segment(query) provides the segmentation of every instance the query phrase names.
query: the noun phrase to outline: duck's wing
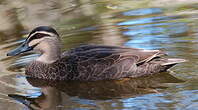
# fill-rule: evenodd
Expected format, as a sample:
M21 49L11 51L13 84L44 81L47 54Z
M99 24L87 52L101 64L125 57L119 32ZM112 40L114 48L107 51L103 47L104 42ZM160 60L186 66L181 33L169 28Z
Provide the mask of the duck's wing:
M64 57L66 57L68 65L73 65L74 70L73 74L76 74L74 75L70 74L71 79L74 80L94 80L113 79L117 79L125 77L129 77L133 71L134 77L136 73L135 73L138 68L138 66L144 64L142 63L148 62L157 57L164 55L164 52L157 50L147 50L132 48L123 47L115 46L94 45L83 45L81 46L76 48L69 51L68 51L62 59L66 59Z
M91 55L95 55L101 58L104 58L117 55L118 56L122 57L129 56L133 58L134 58L135 63L141 63L149 61L156 57L158 57L162 55L166 55L166 53L160 50L147 50L135 48L131 48L122 46L116 46L98 45L91 45L93 44L85 45L85 44L75 48L74 48L68 51L66 51L62 54L62 58L63 58L67 56L76 55L80 57L86 57L92 59L94 59L94 56ZM119 59L114 59L116 60L120 59L118 58Z

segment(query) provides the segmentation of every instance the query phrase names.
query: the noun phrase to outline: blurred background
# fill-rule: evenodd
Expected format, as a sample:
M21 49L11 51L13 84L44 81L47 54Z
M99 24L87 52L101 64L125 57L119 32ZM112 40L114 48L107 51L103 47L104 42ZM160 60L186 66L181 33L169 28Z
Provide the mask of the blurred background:
M32 104L24 104L24 98L18 98L16 102L6 95L16 93L25 96L31 96L34 100L34 107L36 104L38 109L63 110L92 110L96 109L105 110L144 110L148 109L175 110L196 110L198 107L198 57L198 0L55 0L0 0L0 110L14 110L29 109L25 106ZM117 86L104 82L80 85L74 84L61 86L59 89L50 86L42 85L32 84L24 77L24 66L30 61L36 58L38 55L30 53L25 54L14 57L7 57L6 53L20 44L31 30L37 26L48 25L55 28L62 38L63 50L67 50L82 44L92 43L93 44L101 44L123 46L147 49L158 49L166 51L170 57L177 57L186 59L189 61L172 68L172 72L146 78L135 79L127 83L115 82ZM66 86L74 88L60 90ZM82 90L85 89L83 93L77 93ZM96 85L104 88L95 88ZM142 86L148 84L145 88ZM43 93L45 97L41 97ZM156 83L158 85L153 87ZM114 91L107 91L110 89ZM114 86L116 88L110 88ZM56 100L54 103L52 100ZM78 91L73 91L75 89Z

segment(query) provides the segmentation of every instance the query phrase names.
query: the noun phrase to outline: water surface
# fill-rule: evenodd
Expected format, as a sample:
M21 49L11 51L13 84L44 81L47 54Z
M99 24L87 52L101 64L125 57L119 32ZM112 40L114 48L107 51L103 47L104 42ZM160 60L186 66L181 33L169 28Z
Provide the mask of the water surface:
M179 110L183 109L188 110L196 110L198 107L198 77L197 73L198 51L198 24L197 20L198 16L198 2L195 0L175 0L174 3L169 0L143 0L139 1L135 0L103 0L99 1L91 0L81 0L37 1L33 0L23 1L19 0L15 1L4 0L0 2L0 55L0 110L7 110L33 109L60 110L91 110L95 109L110 110L114 109L119 110L147 110L145 109ZM38 55L32 53L28 53L14 57L7 57L6 53L17 46L23 41L29 31L38 25L50 25L57 29L61 36L63 41L63 50L67 50L76 46L87 43L113 45L133 47L147 49L160 49L166 51L170 57L186 58L188 62L178 65L171 69L171 72L158 74L153 76L115 81L83 82L71 82L67 83L61 82L48 82L40 80L30 79L26 78L24 74L24 66L30 61L36 58ZM6 96L10 93L10 97Z

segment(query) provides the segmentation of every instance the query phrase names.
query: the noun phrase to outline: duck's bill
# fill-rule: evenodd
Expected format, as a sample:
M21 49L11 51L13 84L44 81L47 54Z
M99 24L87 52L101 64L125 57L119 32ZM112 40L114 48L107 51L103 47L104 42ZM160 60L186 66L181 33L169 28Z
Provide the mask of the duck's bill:
M7 56L15 56L22 53L29 51L30 51L34 48L28 46L26 43L24 43L15 49L7 53Z

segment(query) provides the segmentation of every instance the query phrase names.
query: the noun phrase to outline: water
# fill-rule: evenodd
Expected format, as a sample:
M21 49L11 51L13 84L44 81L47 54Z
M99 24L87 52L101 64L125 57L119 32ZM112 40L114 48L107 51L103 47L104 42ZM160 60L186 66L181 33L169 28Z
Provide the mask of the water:
M91 110L95 109L110 110L144 110L148 109L175 110L196 110L198 107L198 77L197 73L198 51L198 24L197 20L198 12L198 2L195 0L175 0L174 2L170 0L110 0L95 1L93 0L80 0L38 1L32 0L26 1L16 0L18 1L4 0L0 2L0 25L1 23L0 32L0 110L15 110L28 109L27 106L31 109L62 110L70 109L75 110ZM188 62L178 65L171 69L174 72L166 73L161 73L153 76L121 81L110 81L88 82L81 83L77 82L71 82L67 83L59 82L52 82L38 81L34 79L27 79L24 75L24 67L28 62L37 57L36 54L29 53L13 57L7 57L5 53L14 48L22 42L30 30L39 25L50 25L57 29L63 40L63 50L67 50L78 45L86 43L116 45L121 45L146 49L160 49L166 51L170 57L186 58ZM15 100L7 96L9 93Z

